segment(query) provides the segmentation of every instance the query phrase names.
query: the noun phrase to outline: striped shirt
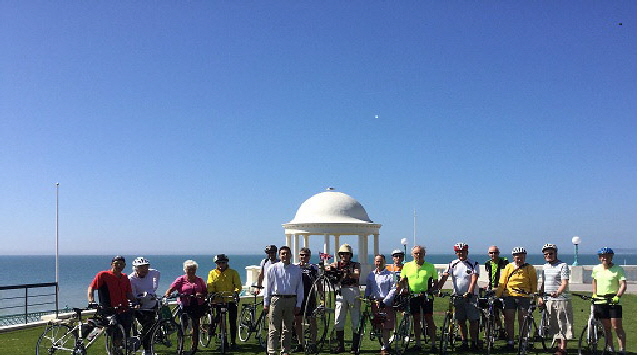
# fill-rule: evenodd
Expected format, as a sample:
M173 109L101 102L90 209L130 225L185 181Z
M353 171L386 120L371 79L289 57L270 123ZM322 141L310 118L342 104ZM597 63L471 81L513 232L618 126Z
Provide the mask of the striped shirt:
M542 277L544 292L549 293L556 292L559 288L561 286L562 280L568 280L570 272L567 263L563 262L557 259L554 263L547 263L543 264L541 276ZM569 298L567 293L568 289L567 287L558 297L552 299L560 300Z

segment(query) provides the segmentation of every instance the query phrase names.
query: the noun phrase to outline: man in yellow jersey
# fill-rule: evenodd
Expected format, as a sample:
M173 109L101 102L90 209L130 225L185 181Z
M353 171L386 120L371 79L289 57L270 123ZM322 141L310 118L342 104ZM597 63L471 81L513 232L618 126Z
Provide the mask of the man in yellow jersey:
M431 294L437 290L438 278L438 274L433 264L424 261L425 251L424 246L414 246L411 252L414 259L413 261L405 263L400 274L400 284L405 292L409 292L416 297L410 298L410 310L413 317L413 321L415 340L415 344L411 350L419 352L421 349L421 323L420 314L423 309L424 320L428 326L429 335L431 342L431 347L433 351L437 351L435 332L435 324L433 318L433 298Z
M535 292L538 284L536 272L534 266L525 262L527 251L522 247L516 247L512 249L513 262L508 264L501 273L499 285L496 292L496 297L503 297L504 301L504 321L508 338L505 349L510 351L514 350L514 323L515 311L518 310L518 318L519 326L522 327L524 316L530 304L531 299L529 294ZM526 292L521 294L518 290Z
M230 329L231 341L229 349L233 350L237 349L236 341L237 331L237 298L233 295L238 295L242 287L239 274L236 270L231 269L228 264L229 258L224 254L217 254L214 259L216 265L216 269L211 270L208 275L207 286L207 290L209 294L222 292L226 295L223 297L217 297L212 300L220 303L220 308L223 302L227 303L228 316Z

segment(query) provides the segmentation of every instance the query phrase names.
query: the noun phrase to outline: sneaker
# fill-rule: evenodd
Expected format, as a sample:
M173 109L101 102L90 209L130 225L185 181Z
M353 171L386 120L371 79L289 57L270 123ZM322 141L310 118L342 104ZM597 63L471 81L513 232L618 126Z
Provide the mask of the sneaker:
M507 345L502 346L502 350L511 351L515 350L515 348L514 343L510 344L510 343L505 344Z
M308 349L308 353L309 353L313 354L318 352L317 349L316 345L314 344L309 344L307 345Z
M303 346L301 344L297 344L292 350L293 353L297 353L304 352Z

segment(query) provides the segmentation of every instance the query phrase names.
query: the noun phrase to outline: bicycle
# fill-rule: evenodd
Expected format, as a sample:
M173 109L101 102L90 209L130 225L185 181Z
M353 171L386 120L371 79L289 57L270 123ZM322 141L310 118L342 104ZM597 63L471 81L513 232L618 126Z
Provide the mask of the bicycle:
M490 290L486 292L486 297L482 297L478 299L478 306L480 310L480 331L483 331L484 335L484 342L486 346L486 354L489 355L494 348L495 342L499 337L499 330L496 322L497 316L495 302L498 301L504 302L499 298L495 297L494 291Z
M422 298L432 296L435 292L420 292L422 293L410 294L401 294L396 297L393 307L396 309L397 313L401 313L402 315L393 335L390 342L394 344L393 348L396 354L402 354L408 350L410 343L414 341L414 317L410 311L410 300L414 298ZM420 333L421 337L424 341L429 335L429 326L424 320L423 313L420 311L420 319L421 331Z
M535 309L539 308L543 318L548 319L548 315L546 309L537 305L535 297L544 297L549 294L543 293L537 293L529 292L519 289L513 289L518 293L533 296L527 311L524 316L524 320L520 329L518 349L518 354L523 355L528 354L532 349L535 353L546 352L550 349L546 344L546 339L547 335L543 333L545 328L540 328L535 321L534 314ZM535 345L540 342L542 348L541 349ZM545 329L546 333L548 333L548 328Z
M413 336L413 319L409 309L410 295L399 295L395 297L393 306L396 310L396 314L401 314L401 318L399 322L396 322L397 325L391 338L391 342L393 345L393 349L396 354L402 354L407 351L410 342Z
M130 355L129 349L126 346L126 340L124 327L118 323L116 314L106 315L107 311L117 310L119 307L112 308L103 307L98 305L90 304L88 308L84 309L78 308L72 308L78 321L75 326L70 325L69 322L59 321L61 322L50 321L43 332L38 339L36 347L36 355L52 354L55 352L66 352L76 355L84 355L88 349L96 342L100 335L104 334L106 351L108 355ZM82 321L82 315L83 311L97 309L95 316L87 321L86 323Z
M447 310L444 316L443 324L441 330L439 345L440 354L445 355L448 351L450 347L451 351L455 349L455 343L457 336L457 326L455 322L454 315L454 310L455 308L454 303L456 299L467 299L470 303L470 299L460 296L447 293L440 292L439 295L441 297L449 297L449 302Z
M151 328L151 353L160 355L169 354L182 354L184 344L183 341L182 327L177 323L175 321L168 303L169 298L163 297L160 300L160 307L157 308L156 313L156 322Z
M256 290L253 293L253 304L242 304L238 325L238 336L240 341L244 342L248 341L252 333L255 333L254 337L261 346L266 349L267 332L268 326L266 319L267 315L263 308L264 300L257 301L258 290L264 288L260 286L250 286ZM256 318L258 308L262 310Z
M372 311L373 304L379 307L382 302L374 299L360 297L359 299L364 303L364 310L360 316L359 325L357 332L359 335L360 341L356 350L356 354L360 354L360 350L365 334L366 336L366 327L368 322L371 326L371 330L368 334L371 341L378 340L379 345L383 345L382 328L383 323L386 321L386 312L380 312L375 315Z
M227 336L226 325L229 301L229 297L233 297L238 305L239 303L239 297L237 293L233 291L223 291L210 294L207 299L207 313L201 318L200 325L200 333L199 342L204 347L209 347L211 340L215 337L217 340L219 350L222 354L226 353L228 345ZM219 331L216 335L216 327L218 327Z
M307 307L303 310L304 350L306 355L320 353L326 347L331 350L335 337L334 331L335 301L335 290L334 285L340 277L335 272L325 270L323 260L319 265L319 277L315 280L306 300ZM311 336L311 326L315 327L315 335Z
M193 318L189 314L185 313L181 304L172 313L172 317L180 329L179 336L179 345L181 343L182 351L193 350L195 349L194 346L198 346L196 342L194 345L193 341L188 342L187 338L193 339L194 336L199 337L200 331L199 327L194 327ZM176 294L175 296L183 299L202 299L203 296L196 295L192 295ZM191 344L191 348L187 349L190 346L187 344ZM176 318L180 321L175 321Z
M572 295L576 296L584 300L590 300L591 304L591 308L589 318L580 335L578 345L578 355L588 355L605 354L609 352L606 346L609 342L612 343L608 338L602 323L594 314L595 301L606 301L607 304L611 304L612 296L608 297L591 297L573 293Z

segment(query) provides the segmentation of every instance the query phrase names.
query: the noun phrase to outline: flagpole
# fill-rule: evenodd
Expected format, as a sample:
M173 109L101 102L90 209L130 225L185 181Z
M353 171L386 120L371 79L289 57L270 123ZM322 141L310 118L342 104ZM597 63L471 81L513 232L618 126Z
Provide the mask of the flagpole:
M415 209L413 209L413 245L417 245L417 210Z
M55 271L56 293L56 316L58 312L59 288L59 183L56 183L56 225L55 236L56 240L55 245L56 252L55 259Z

